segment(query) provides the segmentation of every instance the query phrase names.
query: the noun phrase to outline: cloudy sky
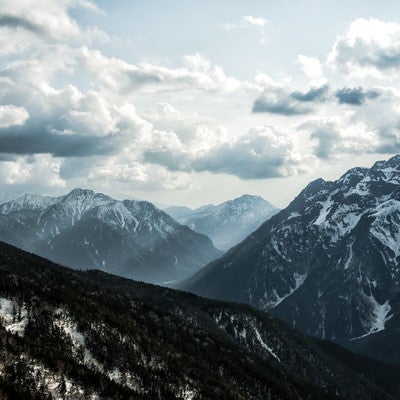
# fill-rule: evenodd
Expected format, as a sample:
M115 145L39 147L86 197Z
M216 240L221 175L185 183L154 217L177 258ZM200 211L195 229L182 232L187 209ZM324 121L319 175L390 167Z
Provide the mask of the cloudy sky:
M302 187L315 178L335 179L352 166L371 166L375 160L384 159L400 151L400 25L398 0L385 0L385 5L375 1L265 0L205 0L99 1L81 0L5 0L0 3L0 198L27 192L61 194L75 187L91 188L121 198L136 197L167 204L197 205L221 202L244 193L261 195L280 207L285 206Z

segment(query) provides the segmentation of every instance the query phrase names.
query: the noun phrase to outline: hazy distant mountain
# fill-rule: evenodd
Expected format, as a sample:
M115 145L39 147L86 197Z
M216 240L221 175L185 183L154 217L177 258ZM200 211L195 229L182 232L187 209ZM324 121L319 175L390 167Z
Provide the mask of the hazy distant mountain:
M164 210L181 223L187 225L195 231L206 235L211 238L215 246L222 250L227 250L241 241L257 228L267 219L279 211L276 207L259 196L244 195L233 200L228 201L218 205L209 205L203 206L194 210L184 207L170 207Z
M206 263L221 254L213 246L209 239L176 222L171 217L148 202L131 200L117 201L105 195L88 190L76 189L68 194L57 198L33 195L25 195L0 206L0 238L19 247L36 253L63 264L81 268L96 268L129 277L150 282L159 282L181 279L189 276Z
M185 293L132 281L97 271L80 272L58 266L44 259L0 243L0 341L3 345L0 354L0 398L5 400L28 399L140 399L145 400L186 399L209 400L213 399L252 400L307 400L390 400L398 397L400 391L396 386L399 370L355 355L343 349L305 337L275 318L244 305L207 300Z
M346 344L357 350L388 361L400 362L400 156L396 156L387 161L378 161L371 169L355 168L348 171L337 181L329 182L319 179L309 184L288 207L274 216L243 242L223 256L200 271L182 287L187 290L209 297L249 303L263 310L268 310L308 334Z

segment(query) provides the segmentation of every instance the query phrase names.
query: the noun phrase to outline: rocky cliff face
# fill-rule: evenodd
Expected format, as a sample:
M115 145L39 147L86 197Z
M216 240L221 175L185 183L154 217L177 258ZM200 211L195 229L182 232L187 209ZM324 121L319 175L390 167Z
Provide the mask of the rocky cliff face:
M270 219L244 241L218 260L210 264L182 286L186 290L210 297L245 302L278 316L307 334L343 343L366 353L396 362L400 361L400 350L394 339L388 342L385 335L398 335L399 323L400 264L400 155L387 160L378 162L371 168L353 168L336 181L330 183L320 179L309 184L293 201L289 206ZM374 341L373 347L364 343ZM385 342L392 344L385 348Z

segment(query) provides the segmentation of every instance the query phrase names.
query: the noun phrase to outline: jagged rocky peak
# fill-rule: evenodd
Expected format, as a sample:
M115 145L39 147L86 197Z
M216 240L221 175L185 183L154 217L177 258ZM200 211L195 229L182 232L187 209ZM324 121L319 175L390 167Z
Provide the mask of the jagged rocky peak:
M94 216L103 222L114 225L118 226L123 227L131 223L135 220L132 214L125 206L122 202L112 201L98 206L93 209L93 213L88 214Z
M75 188L62 198L61 203L68 203L73 205L77 205L85 203L87 207L91 207L102 203L102 204L111 202L115 201L111 197L107 196L102 193L97 193L92 190L88 189Z
M0 239L63 264L83 268L97 268L132 278L159 283L172 281L185 278L199 269L209 261L221 254L213 245L210 239L193 231L179 223L149 202L132 200L119 201L101 193L97 193L92 190L76 188L64 196L56 198L35 197L33 202L29 196L2 206L4 211L0 223ZM4 215L7 210L15 210L15 212ZM33 211L32 204L36 207Z
M241 241L249 234L259 227L259 225L278 211L276 207L261 197L247 194L245 194L237 198L222 203L217 205L208 204L193 210L187 208L175 207L171 207L166 210L168 212L181 223L187 225L195 231L209 236L213 241L216 247L222 250L227 250Z
M0 205L0 214L9 214L10 212L19 211L24 209L33 210L40 210L48 207L58 201L58 197L43 196L35 194L25 194L20 196L13 200L8 201Z
M317 193L322 189L323 189L328 182L321 178L319 178L309 183L304 189L301 193L301 194L309 196L309 195L313 195Z
M398 154L394 156L387 160L381 160L376 162L371 169L373 170L380 169L384 169L389 167L394 168L398 170L400 166L400 154Z
M252 210L257 208L262 209L267 209L269 210L277 208L260 196L245 194L243 195L220 205L222 207L238 208L239 210L246 211Z
M338 183L339 183L344 186L351 186L356 184L362 180L366 176L369 171L369 168L356 167L349 170L339 178Z
M349 347L365 341L377 340L374 352L378 353L389 336L400 329L400 196L400 155L386 161L380 161L369 168L352 168L335 181L316 180L310 183L289 206L264 223L258 230L220 259L207 266L182 287L198 294L220 299L247 302L264 310L268 310L308 334L340 342L350 341ZM391 361L400 362L400 346L393 344L391 348L392 356L381 351L380 357L392 357ZM371 355L372 348L366 345L359 350Z

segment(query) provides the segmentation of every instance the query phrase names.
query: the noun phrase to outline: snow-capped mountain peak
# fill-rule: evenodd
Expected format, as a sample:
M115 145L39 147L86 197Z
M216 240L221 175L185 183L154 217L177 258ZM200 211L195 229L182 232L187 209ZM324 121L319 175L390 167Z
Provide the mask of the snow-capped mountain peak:
M78 188L61 197L53 198L26 195L19 199L7 203L0 207L0 239L64 264L84 268L98 268L126 276L158 283L186 277L220 254L208 238L192 231L188 227L183 226L149 202L132 200L118 201L101 193Z
M0 207L0 214L8 214L12 212L24 210L42 210L48 207L57 202L60 199L56 197L44 196L33 194L25 194L15 199L4 203Z
M194 210L175 208L170 208L166 210L168 212L181 223L187 225L197 232L202 233L210 237L218 249L226 250L238 243L259 226L263 222L279 210L261 197L246 194L218 205L205 205Z
M233 301L247 302L277 315L308 334L340 342L352 339L351 346L367 338L399 327L400 299L400 154L386 161L377 162L370 168L352 168L334 182L319 179L312 182L294 199L290 205L266 222L243 242L199 273L182 287L186 290L191 290L198 294Z

